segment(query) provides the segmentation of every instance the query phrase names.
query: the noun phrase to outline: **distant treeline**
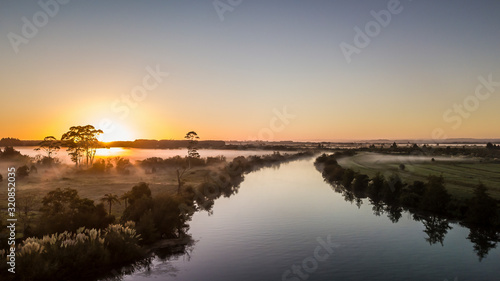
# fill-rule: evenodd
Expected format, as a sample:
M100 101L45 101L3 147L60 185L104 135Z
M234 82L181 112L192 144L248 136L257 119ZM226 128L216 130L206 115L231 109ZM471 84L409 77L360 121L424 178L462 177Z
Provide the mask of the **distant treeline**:
M465 156L489 158L500 158L500 146L490 142L481 146L469 146L465 145L461 146L446 146L448 145L433 146L424 144L420 145L416 144L404 145L393 143L392 145L388 144L382 145L371 145L368 147L359 148L358 151L367 151L384 153L408 155L416 155L439 156L439 155L456 156L460 155Z

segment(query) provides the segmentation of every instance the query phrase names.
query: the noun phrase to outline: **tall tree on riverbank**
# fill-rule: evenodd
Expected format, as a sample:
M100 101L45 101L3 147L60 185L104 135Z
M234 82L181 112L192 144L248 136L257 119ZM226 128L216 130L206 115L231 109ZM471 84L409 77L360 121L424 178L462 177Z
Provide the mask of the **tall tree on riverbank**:
M191 159L196 158L200 158L200 154L198 153L197 146L198 141L199 137L197 133L193 131L191 131L186 134L184 138L188 140L188 147L187 145L188 151L187 159L188 161L188 167L184 166L176 170L178 186L178 194L179 192L180 194L183 183L183 177L187 170L191 169Z
M73 162L78 166L81 162L83 157L85 157L86 166L92 165L98 144L97 136L103 133L103 131L99 129L95 129L95 127L91 125L87 125L85 126L76 126L70 127L69 131L62 135L61 140L68 147L67 150Z
M191 164L190 159L193 158L200 158L200 155L197 150L197 145L199 137L197 133L193 131L189 131L184 138L188 140L188 166L189 164L188 168L191 168Z

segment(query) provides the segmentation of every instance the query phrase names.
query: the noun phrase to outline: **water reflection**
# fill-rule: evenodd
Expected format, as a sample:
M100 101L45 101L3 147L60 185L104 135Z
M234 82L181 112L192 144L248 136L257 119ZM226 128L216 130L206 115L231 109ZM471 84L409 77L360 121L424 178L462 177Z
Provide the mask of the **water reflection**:
M390 189L384 190L372 191L361 188L365 184L356 184L361 179L348 176L348 179L342 183L325 179L331 186L332 190L341 194L345 201L356 205L359 209L363 203L363 198L368 198L367 202L371 205L373 215L378 216L385 214L392 223L396 223L401 219L403 212L408 212L413 220L422 223L425 229L423 231L426 235L425 239L431 246L438 243L444 246L444 240L449 230L453 229L448 219L444 217L418 212L416 210L400 206L395 194L401 191L404 186L400 180L396 178L389 178ZM467 238L473 243L473 250L481 262L488 254L490 250L496 248L497 244L500 240L500 235L497 230L485 227L480 228L460 223L461 226L469 228L470 232ZM363 182L366 179L362 178Z
M499 235L496 231L488 229L474 228L470 228L470 232L467 238L469 240L474 244L473 248L480 261L487 256L490 250L496 248L497 244L500 239Z
M422 222L425 228L424 232L429 236L424 239L431 245L435 244L439 242L443 247L443 242L446 235L451 228L453 227L449 226L448 220L432 215L425 216L423 215L414 214L413 220Z

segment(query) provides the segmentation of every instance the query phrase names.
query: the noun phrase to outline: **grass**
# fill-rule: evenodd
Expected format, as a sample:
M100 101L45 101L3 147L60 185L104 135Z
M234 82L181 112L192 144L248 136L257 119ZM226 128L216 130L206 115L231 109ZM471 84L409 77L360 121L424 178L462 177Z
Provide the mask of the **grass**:
M69 165L65 165L60 170L38 168L38 173L32 173L24 179L16 178L16 205L18 214L23 206L25 197L33 197L33 202L29 203L31 207L31 211L37 213L41 206L42 199L48 192L57 188L61 188L69 187L77 190L80 197L94 200L96 204L101 203L100 199L107 193L111 193L120 196L131 189L140 182L144 182L148 183L153 195L163 193L167 193L172 194L177 192L177 183L176 170L174 167L166 169L160 170L153 174L147 174L140 168L136 166L132 169L132 173L128 175L119 174L114 171L103 173L75 173ZM194 167L186 172L184 176L184 187L189 185L196 186L200 184L206 179L209 172L218 168L218 164L202 167ZM125 203L120 199L120 204L114 203L112 206L112 213L118 220L125 209ZM7 204L7 188L0 190L0 210L6 210ZM7 180L6 173L8 164L2 163L0 169L6 172L1 172L4 178L2 183L6 185ZM104 203L107 211L108 205ZM13 165L17 167L20 165Z
M446 187L451 194L460 198L468 198L472 196L473 189L480 181L488 187L490 195L494 198L500 200L500 162L486 162L476 158L454 157L440 157L435 161L431 161L432 157L419 157L386 155L368 152L364 152L353 156L345 157L338 159L338 163L345 168L349 168L372 177L379 172L384 175L388 176L394 173L398 174L405 182L410 183L417 180L426 182L428 175L442 175L445 180ZM405 164L405 170L399 168L400 164Z

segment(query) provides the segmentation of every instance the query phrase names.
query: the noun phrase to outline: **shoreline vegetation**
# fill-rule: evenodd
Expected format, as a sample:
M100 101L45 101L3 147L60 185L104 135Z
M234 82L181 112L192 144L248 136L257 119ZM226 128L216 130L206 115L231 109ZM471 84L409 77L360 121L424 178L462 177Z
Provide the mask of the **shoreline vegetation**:
M470 233L467 239L474 243L474 249L480 260L487 256L490 249L495 248L500 239L500 215L499 200L491 197L488 193L488 187L481 183L479 179L470 196L466 198L449 195L446 185L446 179L441 175L429 175L425 182L417 180L412 182L404 182L395 171L386 178L380 170L372 177L349 168L342 167L338 161L346 157L352 157L358 152L354 150L332 153L331 155L323 154L316 159L315 166L321 173L325 181L329 183L334 191L342 194L345 200L356 204L359 208L363 203L363 199L367 199L372 206L373 214L379 216L385 212L390 220L395 224L401 218L403 210L409 212L414 220L422 221L426 228L427 240L430 244L442 243L447 232L451 228L448 222L455 222L470 229ZM400 169L404 170L404 164L400 164Z
M132 163L123 158L106 161L99 158L88 166L71 167L46 158L35 163L9 146L0 155L1 162L17 163L18 198L19 204L18 236L16 236L16 274L9 275L7 280L89 280L100 278L112 278L128 273L136 267L147 265L152 255L165 256L184 252L194 243L188 233L190 220L195 212L204 211L211 213L215 200L220 197L230 197L237 192L245 174L267 167L275 167L287 162L314 156L312 151L283 154L277 152L261 156L236 157L229 163L223 156L203 158L196 157L196 149L191 146L190 156L182 157L178 156L164 159L155 157ZM121 194L116 194L120 189L110 192L97 189L102 197L87 198L89 183L77 184L85 178L92 178L96 181L103 181L109 177L114 180L120 178L128 182L144 178L153 179L154 183L140 182ZM64 182L60 186L42 191L34 189L45 181L49 183ZM8 254L6 235L0 238L1 247L0 255L4 260ZM43 173L56 173L52 179L37 178ZM0 263L0 270L7 270L8 264ZM1 225L4 235L6 227ZM164 181L169 184L157 184Z

